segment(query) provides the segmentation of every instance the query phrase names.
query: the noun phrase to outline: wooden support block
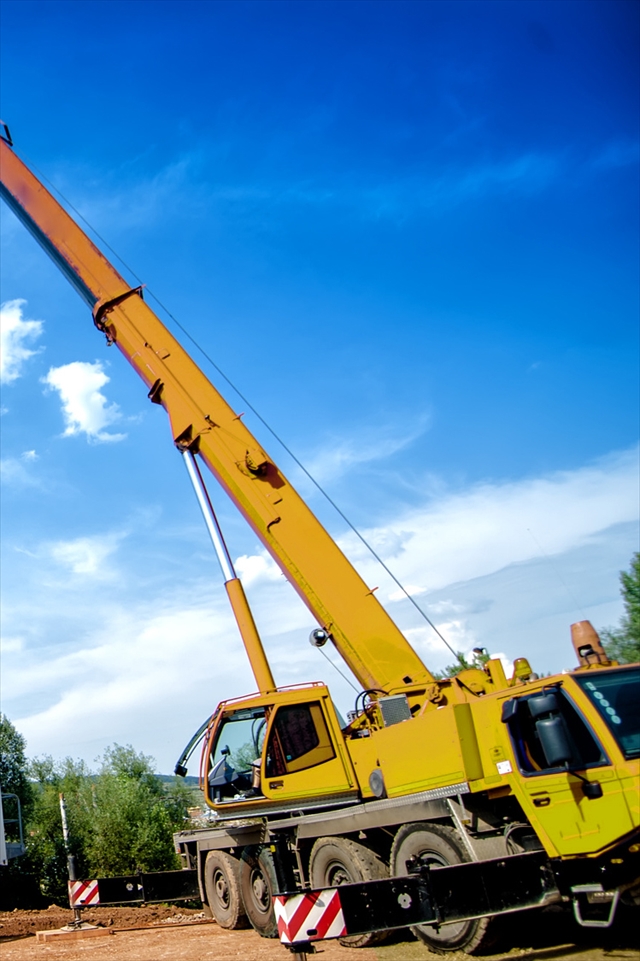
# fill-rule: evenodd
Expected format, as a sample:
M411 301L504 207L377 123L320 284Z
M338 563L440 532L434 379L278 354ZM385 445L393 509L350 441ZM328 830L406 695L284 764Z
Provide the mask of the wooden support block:
M107 936L114 934L111 929L91 926L74 928L65 928L41 931L36 931L36 941L39 943L45 943L49 941L74 940L79 940L92 937Z

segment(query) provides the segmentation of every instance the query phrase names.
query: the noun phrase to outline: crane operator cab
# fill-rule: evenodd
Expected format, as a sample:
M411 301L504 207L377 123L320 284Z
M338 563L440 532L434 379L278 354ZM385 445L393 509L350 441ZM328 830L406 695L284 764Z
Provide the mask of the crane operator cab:
M313 805L313 798L337 799L357 794L356 781L352 766L342 746L340 723L325 684L314 683L251 698L223 702L215 714L203 752L202 781L207 803L220 813L249 807L253 810L296 798L299 806L301 796Z

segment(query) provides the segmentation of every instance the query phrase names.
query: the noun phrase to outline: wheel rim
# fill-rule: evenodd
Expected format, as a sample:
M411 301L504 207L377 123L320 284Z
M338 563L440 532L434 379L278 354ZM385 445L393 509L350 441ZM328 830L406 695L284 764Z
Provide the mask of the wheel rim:
M342 885L352 883L354 879L346 866L340 860L335 860L328 865L326 871L326 879L325 883L330 887L338 887ZM352 937L344 937L339 939L341 944L353 944L361 941L362 936L357 935Z
M227 880L223 872L218 869L214 874L214 879L213 877L215 895L219 903L223 908L228 909L230 904L230 894Z
M331 887L335 887L350 883L353 881L351 875L345 865L338 861L337 861L330 864L327 869L327 884Z
M269 886L263 874L258 870L253 870L251 878L251 888L255 904L259 911L266 914L271 908L271 899Z

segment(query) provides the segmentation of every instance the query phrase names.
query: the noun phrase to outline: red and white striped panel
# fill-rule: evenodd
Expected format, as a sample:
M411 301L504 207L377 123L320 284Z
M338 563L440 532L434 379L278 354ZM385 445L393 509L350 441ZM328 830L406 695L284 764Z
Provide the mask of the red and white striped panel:
M300 941L311 941L341 937L347 933L338 891L336 888L290 896L275 896L273 900L281 943L288 944Z
M68 881L69 895L69 899L71 907L77 907L94 906L99 904L99 893L98 880L85 880L81 881Z

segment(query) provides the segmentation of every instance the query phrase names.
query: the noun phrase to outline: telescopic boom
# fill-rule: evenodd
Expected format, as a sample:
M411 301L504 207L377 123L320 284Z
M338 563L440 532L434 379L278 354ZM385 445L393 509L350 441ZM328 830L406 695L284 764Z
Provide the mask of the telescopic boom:
M132 288L15 153L6 127L0 141L0 194L90 307L96 327L106 335L108 344L115 344L145 383L150 400L166 409L174 442L181 451L197 452L238 508L324 630L364 689L392 690L434 679L378 600L251 432L143 299L141 287Z

